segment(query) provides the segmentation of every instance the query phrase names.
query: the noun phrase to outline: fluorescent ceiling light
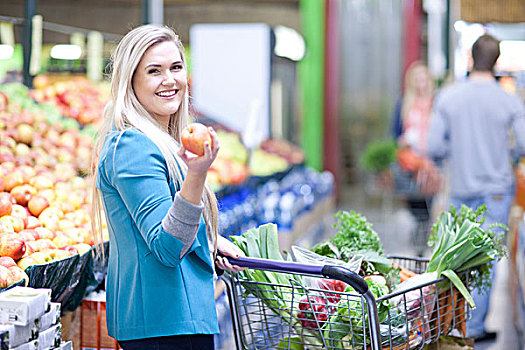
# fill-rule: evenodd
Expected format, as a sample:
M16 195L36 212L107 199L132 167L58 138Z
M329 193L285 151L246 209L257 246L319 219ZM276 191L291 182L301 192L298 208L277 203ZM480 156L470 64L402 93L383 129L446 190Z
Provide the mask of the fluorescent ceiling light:
M293 29L288 27L282 26L276 26L273 30L275 34L276 42L274 52L277 56L288 58L295 61L299 61L304 57L305 53L305 43L303 37L297 32Z
M10 45L4 44L0 44L0 59L8 59L12 57L14 50L14 48Z
M80 46L76 45L67 44L61 44L59 45L54 45L51 49L50 55L52 58L59 59L74 60L80 58L82 54L82 50Z

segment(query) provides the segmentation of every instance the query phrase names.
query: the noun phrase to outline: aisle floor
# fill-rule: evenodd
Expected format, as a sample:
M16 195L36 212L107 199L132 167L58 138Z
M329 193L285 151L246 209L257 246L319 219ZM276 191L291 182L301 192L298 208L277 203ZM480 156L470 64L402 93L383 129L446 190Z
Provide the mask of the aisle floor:
M365 187L358 185L353 186L347 185L342 189L339 204L337 210L353 210L362 214L373 224L373 228L379 234L387 254L407 256L413 256L420 255L418 249L411 243L410 233L416 223L412 215L405 207L405 203L400 199L388 195L372 196L365 191ZM491 299L491 303L487 323L487 330L499 332L497 338L490 341L476 342L475 349L488 350L504 349L509 350L519 350L518 338L512 323L512 317L509 308L511 304L507 286L508 276L508 265L506 260L502 260L497 267L496 280ZM336 221L332 218L327 218L326 228L323 239L335 233L334 229L330 228L331 224ZM446 201L438 199L435 203L435 207L443 206ZM423 255L429 256L428 249Z

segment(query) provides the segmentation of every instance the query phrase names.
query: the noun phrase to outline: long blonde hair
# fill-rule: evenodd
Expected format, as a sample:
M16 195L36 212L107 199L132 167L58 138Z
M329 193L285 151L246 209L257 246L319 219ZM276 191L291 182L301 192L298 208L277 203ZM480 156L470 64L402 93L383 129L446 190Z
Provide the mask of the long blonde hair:
M157 120L151 116L138 100L133 89L132 80L140 61L147 50L154 45L166 41L173 41L179 50L183 62L185 63L184 48L179 38L172 29L165 26L143 25L128 32L121 40L112 55L111 99L104 109L104 119L96 140L92 160L93 184L92 215L92 225L93 237L96 244L97 253L104 255L101 245L103 241L101 210L101 195L95 184L98 168L98 161L105 137L116 127L117 132L133 127L139 130L158 146L166 161L170 178L179 188L187 171L186 163L176 154L180 147L181 132L188 123L189 115L189 102L188 89L177 112L170 116L168 131L164 130ZM217 201L214 193L206 183L201 199L204 206L204 218L207 227L208 239L212 242L214 255L217 248L217 238L218 216Z
M434 95L436 86L433 78L429 69L423 62L419 61L415 61L410 65L405 74L402 109L401 112L402 120L404 120L406 116L412 107L412 105L419 95L418 90L416 83L416 78L418 73L422 71L425 73L427 80L427 85L423 93L426 96L432 99Z

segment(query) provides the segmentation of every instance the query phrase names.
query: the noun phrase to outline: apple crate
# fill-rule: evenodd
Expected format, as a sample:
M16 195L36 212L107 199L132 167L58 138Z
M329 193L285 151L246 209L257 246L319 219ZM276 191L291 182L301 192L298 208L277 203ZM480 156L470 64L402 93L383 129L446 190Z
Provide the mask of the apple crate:
M95 349L99 350L104 349L121 349L117 341L108 335L106 323L106 301L84 299L82 302L81 311L81 321L80 338L81 350L88 349Z

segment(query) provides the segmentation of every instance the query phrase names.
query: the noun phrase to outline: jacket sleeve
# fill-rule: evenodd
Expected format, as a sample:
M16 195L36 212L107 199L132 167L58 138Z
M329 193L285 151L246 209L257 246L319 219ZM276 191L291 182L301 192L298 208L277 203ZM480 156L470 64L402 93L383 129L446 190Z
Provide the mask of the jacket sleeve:
M431 158L438 159L446 158L448 156L449 142L449 127L445 111L439 99L436 99L432 112L431 121L427 138L427 146L428 154Z
M106 165L112 185L117 189L125 205L146 243L156 259L166 266L177 266L183 257L182 251L191 252L199 242L194 239L198 229L199 220L191 221L177 227L184 232L169 233L162 226L162 221L166 216L173 204L168 181L168 169L162 153L152 141L140 132L133 130L123 131L106 158ZM193 215L200 219L201 212ZM191 249L183 249L188 245L192 245Z

